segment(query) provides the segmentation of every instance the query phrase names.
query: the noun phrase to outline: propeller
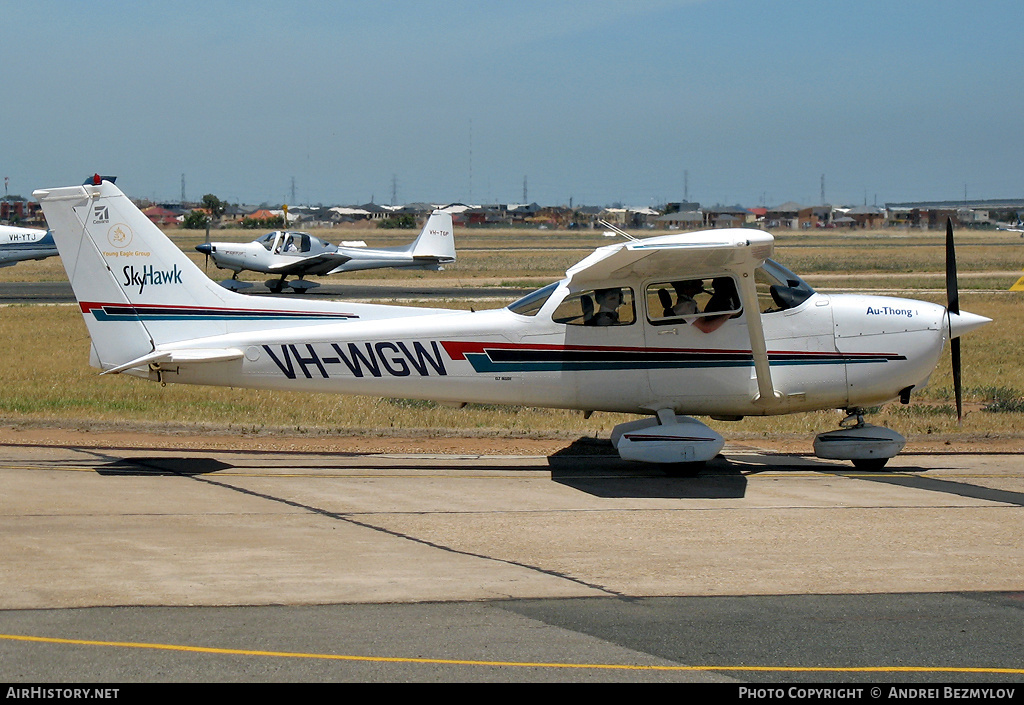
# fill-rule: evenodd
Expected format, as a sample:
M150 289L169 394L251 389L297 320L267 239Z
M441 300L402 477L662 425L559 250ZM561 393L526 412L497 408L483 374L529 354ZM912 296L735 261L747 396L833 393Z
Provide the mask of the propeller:
M950 327L950 339L951 361L954 391L958 423L962 423L962 389L960 336L953 337L952 316L960 314L953 230L951 218L947 217L946 244L946 279L947 301L947 317Z
M205 256L205 269L208 273L208 269L210 250L210 222L211 221L207 220L205 232L205 243L206 247L204 248Z
M210 243L210 224L208 220L206 227L205 243L195 246L195 249L205 255L205 265L204 269L208 274L208 267L211 253L214 249Z

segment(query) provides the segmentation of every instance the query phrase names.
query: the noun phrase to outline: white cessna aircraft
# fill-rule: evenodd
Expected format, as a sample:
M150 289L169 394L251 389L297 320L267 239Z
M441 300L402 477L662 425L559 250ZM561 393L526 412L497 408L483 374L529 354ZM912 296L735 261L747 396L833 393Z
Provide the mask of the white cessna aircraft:
M39 229L0 225L0 267L11 266L19 262L29 260L42 260L59 254L50 231Z
M672 464L707 462L722 450L724 437L688 414L725 420L835 408L848 411L847 427L819 435L814 446L819 457L851 460L860 467L880 468L905 442L897 432L863 423L862 407L908 396L926 383L947 340L953 338L955 385L959 405L959 336L990 319L959 311L954 265L950 257L949 306L880 296L821 294L771 259L773 236L755 229L732 229L656 237L603 246L568 270L565 277L503 308L478 312L339 302L254 298L226 290L209 279L112 184L97 178L97 184L36 191L56 240L92 339L91 364L107 374L127 373L160 382L374 395L451 402L486 402L640 414L645 418L616 426L611 439L623 459Z
M432 213L417 238L407 246L374 249L363 246L333 245L308 233L291 231L273 231L249 243L204 243L196 246L196 250L212 258L218 268L234 270L233 278L220 283L223 287L238 290L252 285L236 279L240 271L247 270L279 275L279 279L267 281L266 286L276 293L288 286L300 293L319 285L304 279L305 275L325 275L366 269L387 268L441 269L442 265L454 262L456 258L452 220L450 213L438 210ZM294 275L299 278L286 283L286 277Z

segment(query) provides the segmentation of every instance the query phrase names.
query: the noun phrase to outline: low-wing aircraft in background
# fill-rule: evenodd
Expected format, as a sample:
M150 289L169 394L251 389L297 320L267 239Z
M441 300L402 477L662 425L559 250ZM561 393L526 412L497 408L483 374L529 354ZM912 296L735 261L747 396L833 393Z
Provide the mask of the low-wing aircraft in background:
M19 262L29 260L42 260L59 254L54 240L50 231L39 229L0 225L0 267L11 266Z
M898 398L905 401L928 381L947 340L951 340L958 411L960 406L959 336L991 320L959 310L951 224L947 234L948 305L883 296L822 294L772 259L773 235L753 229L727 229L633 240L601 247L567 271L565 277L503 308L478 312L311 300L298 309L290 298L252 298L224 289L212 281L151 223L115 185L97 178L97 184L35 191L55 238L91 336L91 363L106 374L127 373L160 382L356 394L441 401L496 403L638 414L644 418L616 426L610 438L622 458L690 468L716 456L724 446L724 437L691 415L723 420L836 408L849 414L839 429L818 435L814 447L820 457L853 461L859 467L880 469L906 442L897 432L863 422L864 408Z
M997 229L1004 231L1021 233L1021 236L1024 237L1024 223L1019 218L1015 223L1009 224L1003 224L997 225Z
M289 286L299 293L319 285L303 278L308 275L325 275L366 269L387 268L441 269L442 265L455 262L456 256L451 214L437 209L431 215L415 240L405 247L371 248L360 246L333 245L308 233L292 231L273 231L249 243L202 243L195 249L211 258L218 268L234 270L233 278L220 283L226 288L239 290L252 285L237 279L237 273L246 270L278 275L278 279L267 281L266 286L276 293ZM289 276L298 277L290 282L285 280Z

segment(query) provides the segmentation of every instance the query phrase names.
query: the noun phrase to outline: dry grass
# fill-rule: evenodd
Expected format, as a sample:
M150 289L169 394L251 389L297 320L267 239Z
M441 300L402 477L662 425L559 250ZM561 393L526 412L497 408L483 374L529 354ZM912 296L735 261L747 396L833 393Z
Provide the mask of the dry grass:
M207 425L244 434L274 429L292 433L368 434L405 432L580 436L605 436L624 416L597 413L586 421L579 412L480 405L457 409L426 402L169 385L165 387L126 376L100 377L88 365L89 336L75 306L11 306L0 309L0 350L6 365L0 368L0 416L10 422L143 424L153 422L201 428ZM909 406L890 404L876 412L871 422L888 425L906 434L1024 435L1024 356L1020 353L1024 330L1021 313L1024 294L1007 292L1024 263L1024 243L1003 233L961 233L958 248L963 308L998 321L963 339L964 375L968 413L961 428L954 421L948 358L939 365L928 388ZM820 288L843 290L882 289L938 302L944 299L942 233L879 232L844 235L834 232L778 233L776 257ZM552 281L597 246L616 242L595 232L509 231L459 231L459 262L444 273L366 272L366 278L397 280L443 278L467 285ZM835 427L838 413L830 411L775 418L749 418L734 424L715 423L726 434L813 433ZM58 258L0 270L1 281L58 281L66 279ZM321 232L333 240L363 238L370 246L400 244L410 239L409 231ZM202 256L192 251L204 233L172 231L172 238L202 266ZM252 239L252 231L220 231L215 238ZM465 308L475 302L461 300L440 305Z

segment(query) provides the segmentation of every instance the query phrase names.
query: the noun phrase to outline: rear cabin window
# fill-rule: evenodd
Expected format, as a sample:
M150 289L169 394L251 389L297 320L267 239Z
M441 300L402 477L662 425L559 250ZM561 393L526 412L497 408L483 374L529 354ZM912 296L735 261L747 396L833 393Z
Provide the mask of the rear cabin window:
M653 283L647 286L646 299L648 320L654 325L664 325L684 323L691 323L698 318L727 315L731 317L738 317L742 311L735 280L728 276L721 276L699 279L677 280Z

